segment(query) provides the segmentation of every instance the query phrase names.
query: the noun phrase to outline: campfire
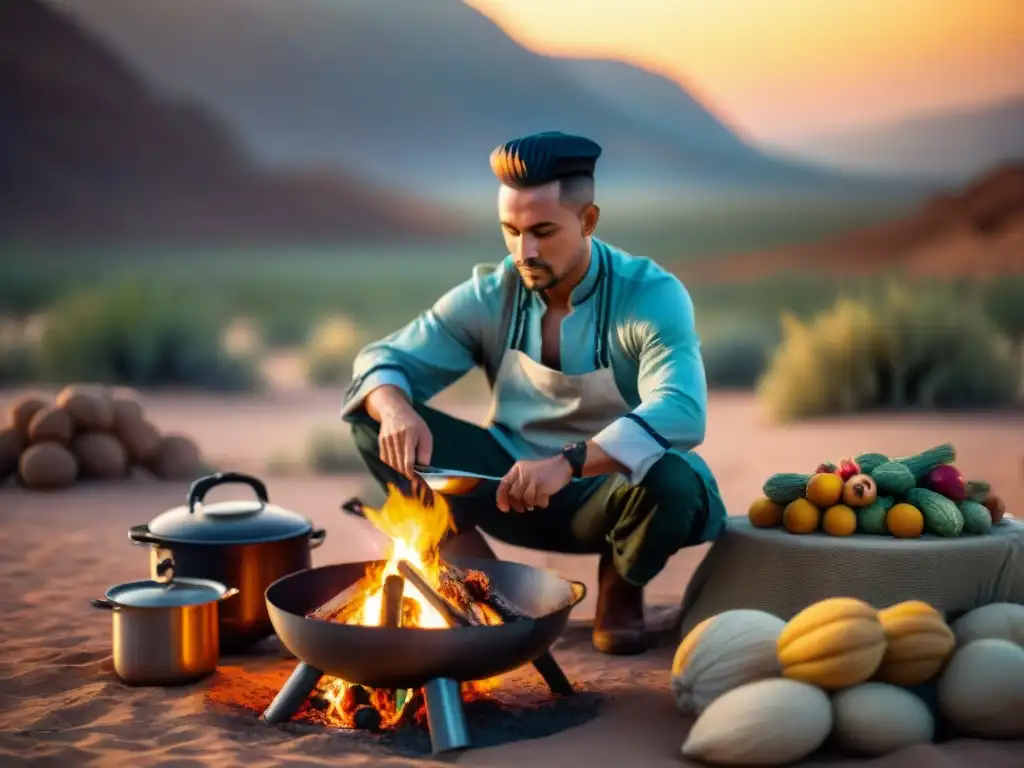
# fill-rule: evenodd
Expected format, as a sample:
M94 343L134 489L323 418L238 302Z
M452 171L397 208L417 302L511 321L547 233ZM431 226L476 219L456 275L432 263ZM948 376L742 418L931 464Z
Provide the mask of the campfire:
M385 564L370 564L364 578L309 614L310 618L364 626L442 630L457 626L496 625L526 617L493 588L488 577L480 571L464 571L440 561L440 544L451 526L450 508L441 494L406 496L390 485L385 503L378 511L354 500L349 504L360 504L360 512L391 540L391 553ZM369 689L326 675L319 682L310 704L321 711L329 723L342 727L375 730L422 721L425 716L423 689ZM461 684L461 698L466 701L481 695L498 684L498 678Z
M275 583L267 592L267 604L279 638L301 660L262 717L270 723L284 723L302 708L312 707L325 725L373 731L425 724L435 753L464 748L470 744L462 705L496 687L500 675L531 663L555 695L573 695L573 686L548 650L564 626L570 611L586 594L583 585L525 565L484 560L458 559L446 563L439 549L453 522L446 498L423 487L409 497L390 485L384 505L375 510L354 499L343 507L362 516L388 537L391 547L388 559L361 563L344 563L298 572Z

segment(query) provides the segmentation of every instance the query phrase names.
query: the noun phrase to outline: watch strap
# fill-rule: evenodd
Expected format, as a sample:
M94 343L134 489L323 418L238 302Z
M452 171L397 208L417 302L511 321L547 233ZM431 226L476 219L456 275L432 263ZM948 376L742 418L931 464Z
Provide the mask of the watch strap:
M573 479L580 479L586 462L587 452L587 447L585 442L578 442L568 444L562 449L561 454L569 464L572 472Z

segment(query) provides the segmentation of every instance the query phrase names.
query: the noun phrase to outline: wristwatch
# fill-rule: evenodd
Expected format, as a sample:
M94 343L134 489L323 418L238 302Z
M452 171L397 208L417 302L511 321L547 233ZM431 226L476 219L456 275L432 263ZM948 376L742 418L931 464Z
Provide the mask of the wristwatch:
M561 454L569 464L572 471L572 477L575 479L581 479L587 456L587 447L586 442L575 442L564 445Z

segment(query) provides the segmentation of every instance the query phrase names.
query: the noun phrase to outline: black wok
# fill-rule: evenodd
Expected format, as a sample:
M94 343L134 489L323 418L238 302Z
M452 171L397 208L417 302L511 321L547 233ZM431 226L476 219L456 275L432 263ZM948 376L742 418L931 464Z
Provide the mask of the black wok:
M558 577L555 573L518 563L461 557L449 559L453 566L483 571L491 580L493 586L531 618L494 626L480 626L445 629L389 628L346 625L305 616L365 575L369 562L344 563L315 568L288 575L274 582L265 592L268 611L276 633L283 645L305 664L333 677L372 688L416 688L440 677L462 682L491 678L515 670L544 654L562 633L572 609L585 597L585 585Z

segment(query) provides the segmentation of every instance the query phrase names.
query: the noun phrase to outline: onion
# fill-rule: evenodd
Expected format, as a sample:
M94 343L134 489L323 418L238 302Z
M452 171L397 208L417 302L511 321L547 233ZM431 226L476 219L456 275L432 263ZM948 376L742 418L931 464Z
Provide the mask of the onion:
M941 465L930 471L925 480L925 486L929 489L942 495L957 503L964 500L966 492L966 484L963 474L953 465Z

